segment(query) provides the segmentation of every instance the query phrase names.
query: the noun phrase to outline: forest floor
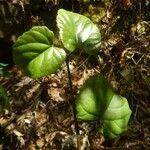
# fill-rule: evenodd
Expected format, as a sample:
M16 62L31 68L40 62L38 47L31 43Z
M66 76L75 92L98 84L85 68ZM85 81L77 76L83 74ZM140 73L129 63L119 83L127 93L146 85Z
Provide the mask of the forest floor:
M142 20L136 23L136 28L138 28L137 35L135 35L135 32L127 39L128 30L126 33L110 32L109 31L110 24L108 24L106 20L100 30L105 31L106 35L102 40L101 48L97 59L80 54L74 54L69 57L69 63L73 88L73 93L76 98L80 88L88 77L97 73L106 77L116 91L118 93L127 98L132 111L132 115L130 119L128 129L116 139L110 140L104 138L103 135L96 130L97 122L78 122L79 130L79 144L77 147L77 138L76 134L71 101L71 95L66 64L63 64L61 68L57 72L57 73L43 78L39 80L36 80L26 76L15 66L9 69L10 77L0 77L0 83L6 88L10 101L10 110L0 115L0 150L62 150L71 150L75 149L84 150L99 150L103 149L110 150L122 150L126 149L137 150L150 150L150 90L150 50L149 41L150 37L149 32L150 30L148 21L144 21Z

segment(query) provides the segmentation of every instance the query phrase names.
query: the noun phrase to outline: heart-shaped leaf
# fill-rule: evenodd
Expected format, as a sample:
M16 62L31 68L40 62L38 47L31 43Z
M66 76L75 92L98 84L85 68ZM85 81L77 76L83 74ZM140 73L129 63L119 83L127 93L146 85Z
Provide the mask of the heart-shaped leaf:
M61 9L58 11L57 20L57 25L60 31L60 37L65 48L70 52L72 52L78 48L82 50L87 53L93 55L98 53L101 42L101 36L99 30L95 24L88 18L82 15L68 11L64 10L65 9Z
M53 32L48 29L47 27L43 26L36 26L31 29L23 34L23 35L19 37L13 46L13 52L14 62L19 66L29 75L34 78L36 78L48 75L48 74L55 73L56 71L61 65L64 61L66 56L66 54L64 50L59 48L53 47L53 40L54 36Z
M123 97L116 94L114 92L112 88L105 78L99 75L94 75L87 80L81 89L81 90L78 97L77 98L76 102L77 118L81 120L101 120L102 124L102 127L101 132L103 132L104 136L110 138L114 138L116 137L124 131L127 127L128 121L130 117L131 113L127 100Z

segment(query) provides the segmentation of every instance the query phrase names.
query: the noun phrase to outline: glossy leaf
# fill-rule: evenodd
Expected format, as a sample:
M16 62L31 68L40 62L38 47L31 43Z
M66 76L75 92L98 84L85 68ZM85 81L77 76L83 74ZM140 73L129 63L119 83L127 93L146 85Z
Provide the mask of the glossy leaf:
M82 120L97 120L102 116L109 105L110 102L113 96L113 91L109 84L105 81L107 80L101 76L97 75L90 77L85 83L82 88L81 87L80 93L78 97L76 102L77 110L77 117Z
M114 95L107 109L101 119L103 120L102 123L103 123L101 131L105 136L106 137L111 138L115 138L125 130L126 130L128 123L129 118L130 120L131 111L129 107L128 102L124 97L114 94Z
M48 74L55 73L56 71L61 65L64 61L66 56L66 54L64 50L59 48L53 47L53 40L54 36L52 31L50 31L47 27L43 26L36 26L38 27L34 27L28 31L18 38L16 42L13 46L13 52L14 62L19 66L29 75L34 78L36 78L48 75Z
M77 118L81 120L87 121L92 120L101 120L102 124L101 132L103 132L104 136L110 138L114 138L116 137L124 131L127 127L128 121L130 117L131 113L128 103L126 99L126 98L120 96L114 93L113 89L112 88L106 80L106 79L99 75L96 75L89 78L82 87L78 97L77 98L76 102Z
M64 10L65 9L61 9L58 11L57 20L57 25L60 31L60 37L65 48L70 52L72 52L78 48L82 50L87 53L93 55L98 53L101 42L101 36L99 30L95 24L88 18L82 15L68 11Z

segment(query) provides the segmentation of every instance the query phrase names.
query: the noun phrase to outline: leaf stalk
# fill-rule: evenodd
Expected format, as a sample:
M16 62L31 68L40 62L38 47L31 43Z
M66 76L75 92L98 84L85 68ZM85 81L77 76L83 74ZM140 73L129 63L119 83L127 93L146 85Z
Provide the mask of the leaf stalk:
M73 89L71 75L69 65L69 58L67 55L66 62L66 63L68 75L69 84L71 93L71 100L72 98L71 102L73 111L73 115L75 124L75 131L77 135L79 134L78 121L77 122L76 111L75 99L74 96Z

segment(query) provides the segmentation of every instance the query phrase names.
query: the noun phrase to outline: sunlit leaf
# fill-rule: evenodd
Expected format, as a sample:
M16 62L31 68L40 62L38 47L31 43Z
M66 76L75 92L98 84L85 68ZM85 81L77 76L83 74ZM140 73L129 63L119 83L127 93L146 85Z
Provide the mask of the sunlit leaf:
M57 20L57 25L60 31L60 37L65 48L70 52L72 52L78 48L78 49L82 50L87 53L93 55L98 53L101 42L101 36L98 27L88 18L82 15L68 11L64 10L65 9L61 9L58 11Z
M97 75L90 77L85 83L82 88L81 87L80 93L78 97L76 102L77 106L77 116L79 119L86 120L93 120L98 119L102 116L109 105L110 102L113 96L113 91L111 87L109 87L109 85L106 81L106 79L101 76ZM90 115L90 119L89 117Z
M65 59L66 55L65 51L62 49L55 47L51 47L42 53L37 57L32 60L31 60L26 69L27 74L28 74L32 77L36 77L34 78L40 77L51 74L56 72L59 67L61 66Z
M108 107L101 119L103 120L102 124L103 123L101 131L105 136L106 137L111 138L115 138L125 130L126 130L128 123L129 118L130 120L131 111L129 107L128 102L124 97L114 94L113 98L112 98L111 102Z
M36 26L31 29L18 38L16 42L13 46L13 52L14 62L23 69L26 73L32 77L36 78L48 75L48 74L55 73L56 71L61 65L64 61L66 56L66 54L64 50L59 48L53 47L53 40L54 36L53 32L48 29L47 27L43 26Z
M130 118L131 112L127 101L125 97L120 96L115 93L114 92L112 88L106 80L105 78L99 75L94 75L87 80L81 89L81 90L78 97L77 98L76 102L77 118L81 120L87 121L92 120L101 120L102 124L101 132L107 137L110 138L114 138L116 137L124 131L127 127L129 118Z

